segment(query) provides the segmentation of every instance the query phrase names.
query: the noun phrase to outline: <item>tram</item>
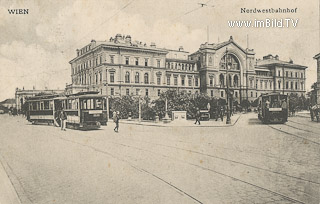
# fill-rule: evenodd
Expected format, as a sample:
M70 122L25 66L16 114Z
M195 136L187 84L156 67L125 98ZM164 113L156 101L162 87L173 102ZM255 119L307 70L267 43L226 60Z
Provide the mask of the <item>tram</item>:
M99 129L101 125L106 125L107 123L106 97L95 92L81 92L79 93L65 96L53 95L46 95L31 97L26 100L29 106L27 115L27 119L34 124L39 123L52 124L58 126L60 125L60 119L59 117L62 110L66 112L67 117L66 126L68 128L80 129L81 130Z
M288 111L289 103L288 96L283 94L277 93L271 93L267 94L262 94L258 99L258 105L259 103L258 111L258 118L264 123L283 123L287 122L288 116Z

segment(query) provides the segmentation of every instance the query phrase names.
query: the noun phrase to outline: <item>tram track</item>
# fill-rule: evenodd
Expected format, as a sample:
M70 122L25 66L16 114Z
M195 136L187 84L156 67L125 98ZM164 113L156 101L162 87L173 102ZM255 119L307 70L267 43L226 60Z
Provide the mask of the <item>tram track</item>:
M303 140L303 141L307 141L311 143L316 145L320 145L320 143L318 142L307 138L299 135L297 134L291 133L287 131L274 127L276 126L269 125L267 126L277 131L284 133L284 134L292 136ZM295 127L293 128L296 129L303 131L307 131L306 130ZM292 127L294 126L291 126L284 124L284 126ZM317 134L316 132L315 134Z
M287 196L283 194L263 187L259 185L254 184L227 174L205 167L183 160L170 156L162 154L141 148L125 144L113 142L107 142L109 143L122 146L129 148L133 148L142 151L150 153L159 155L166 158L196 167L206 171L212 172L231 179L260 189L281 197L285 199L294 203L304 203L304 202L294 198ZM150 175L163 182L172 187L181 193L185 194L196 202L199 203L203 203L198 199L188 193L184 191L180 188L176 186L157 175L145 169L133 164L129 161L114 154L111 153L92 146L64 138L60 137L60 139L83 146L89 148L93 149L95 151L106 154L113 157L114 158L129 164L132 167L140 171L140 172L144 172ZM317 184L319 183L314 183Z

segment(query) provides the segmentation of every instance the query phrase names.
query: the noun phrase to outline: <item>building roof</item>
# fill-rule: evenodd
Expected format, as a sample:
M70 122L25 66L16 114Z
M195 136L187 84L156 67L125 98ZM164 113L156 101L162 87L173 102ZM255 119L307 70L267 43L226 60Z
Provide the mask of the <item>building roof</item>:
M218 43L215 44L215 43L210 44L206 42L205 44L201 44L200 49L197 51L191 54L192 55L196 54L200 51L199 50L203 49L207 49L218 50L230 44L232 44L239 48L242 51L247 54L251 54L251 55L255 54L253 50L254 49L244 49L239 45L235 42L234 41L232 36L231 35L229 40L224 42Z
M320 58L320 53L317 54L312 58L316 59Z
M288 67L292 68L296 68L305 69L308 67L306 66L295 64L292 62L288 62L277 59L272 58L274 59L270 59L258 60L257 63L256 68L268 67L273 66L277 66L281 67L283 66L288 68Z
M15 99L5 99L4 101L0 102L0 104L11 104L15 103Z

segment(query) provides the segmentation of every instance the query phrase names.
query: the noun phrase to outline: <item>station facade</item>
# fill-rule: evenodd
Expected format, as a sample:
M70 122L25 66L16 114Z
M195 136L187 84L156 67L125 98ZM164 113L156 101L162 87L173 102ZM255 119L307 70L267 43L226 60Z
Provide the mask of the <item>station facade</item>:
M82 48L77 50L77 56L70 61L72 84L66 86L66 94L82 91L98 91L102 94L110 96L133 95L147 96L153 99L157 98L161 92L171 89L193 93L204 93L211 97L225 98L227 83L234 99L238 101L246 100L254 101L261 93L278 92L286 94L294 93L305 95L305 66L295 64L291 61L287 62L280 60L278 56L267 55L261 60L256 60L254 50L248 48L244 49L234 41L232 37L227 41L215 44L201 44L199 49L192 54L180 47L176 50L157 48L155 43L148 44L137 41L133 41L129 35L118 34L107 41L98 41L92 40L91 43Z

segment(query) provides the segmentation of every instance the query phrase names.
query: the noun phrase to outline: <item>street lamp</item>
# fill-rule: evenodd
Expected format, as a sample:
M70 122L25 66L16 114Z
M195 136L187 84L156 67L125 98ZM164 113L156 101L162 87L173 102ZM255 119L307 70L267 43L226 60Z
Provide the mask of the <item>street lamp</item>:
M228 49L226 46L225 64L226 62L226 80L227 88L226 92L227 102L226 101L227 105L227 115L226 124L231 124L230 111L230 109L229 104L230 106L229 97L229 83L228 68L229 64L227 62Z
M139 103L138 101L139 105L139 124L141 121L141 90L138 91L139 99Z

